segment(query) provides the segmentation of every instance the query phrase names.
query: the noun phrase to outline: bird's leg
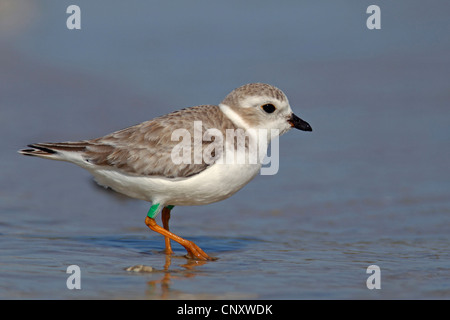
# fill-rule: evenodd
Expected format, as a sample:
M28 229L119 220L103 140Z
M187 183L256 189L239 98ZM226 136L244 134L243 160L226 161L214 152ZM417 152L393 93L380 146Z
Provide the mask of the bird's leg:
M173 206L167 206L163 208L162 213L162 218L163 228L169 231L169 227L170 213ZM170 255L173 254L173 251L171 247L170 238L166 236L165 237L165 253Z
M147 216L145 222L148 227L152 230L170 239L175 241L183 246L187 251L189 257L200 260L216 260L209 256L193 242L182 238L176 235L162 227L157 224L154 218Z

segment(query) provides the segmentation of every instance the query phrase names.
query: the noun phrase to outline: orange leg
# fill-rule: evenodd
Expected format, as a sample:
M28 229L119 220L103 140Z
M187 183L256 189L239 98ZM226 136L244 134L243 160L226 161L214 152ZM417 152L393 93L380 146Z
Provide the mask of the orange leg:
M145 222L148 227L152 230L170 239L175 241L183 246L187 251L189 257L200 260L216 260L209 256L193 242L182 238L172 233L164 228L159 226L154 219L147 216Z
M169 225L170 213L170 209L166 207L164 207L162 211L162 221L164 229L166 229L168 232L169 230ZM173 251L171 247L170 238L167 236L165 236L165 253L169 255L173 254Z

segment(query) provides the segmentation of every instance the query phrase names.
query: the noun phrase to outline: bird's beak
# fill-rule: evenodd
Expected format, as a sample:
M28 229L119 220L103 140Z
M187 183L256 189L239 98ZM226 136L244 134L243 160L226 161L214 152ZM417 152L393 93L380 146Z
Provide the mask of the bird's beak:
M292 112L291 118L287 121L290 123L291 127L295 127L297 129L304 131L312 131L312 129L310 125L305 121L301 119L294 114Z

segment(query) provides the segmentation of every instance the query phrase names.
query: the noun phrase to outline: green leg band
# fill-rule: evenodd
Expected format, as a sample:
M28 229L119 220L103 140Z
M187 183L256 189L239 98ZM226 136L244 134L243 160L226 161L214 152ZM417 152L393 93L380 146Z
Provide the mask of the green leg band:
M159 211L160 204L158 203L154 204L153 204L149 210L147 216L150 218L154 219L159 212L160 210Z
M161 205L158 203L154 204L153 204L149 210L147 216L150 218L154 219L156 217L160 210L159 210ZM165 207L169 209L170 210L171 210L175 207L173 205L169 205Z

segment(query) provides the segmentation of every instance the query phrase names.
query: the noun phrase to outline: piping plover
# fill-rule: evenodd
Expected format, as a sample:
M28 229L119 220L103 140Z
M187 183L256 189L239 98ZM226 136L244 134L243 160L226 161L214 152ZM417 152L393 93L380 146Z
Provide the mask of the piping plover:
M305 131L312 131L309 124L293 114L287 98L281 90L271 85L260 83L250 83L235 89L218 105L203 105L183 109L95 139L72 142L31 144L18 152L24 155L71 162L89 171L99 184L131 197L151 202L151 207L146 217L145 224L152 230L165 236L165 254L173 254L170 240L174 240L184 246L190 258L205 260L214 260L191 241L182 238L169 231L170 212L174 206L203 205L226 199L238 191L257 175L263 165L260 157L251 163L246 157L243 162L223 161L229 153L234 160L242 150L248 155L250 142L261 140L261 136L250 130L275 131L278 136L293 128ZM225 143L223 149L210 147L221 139L205 138L206 132L222 133L224 137L227 130L245 130L252 133L246 135L244 147L238 150L234 139ZM200 156L194 154L198 147L180 149L180 135L174 137L175 132L187 134L190 143L195 135L195 125L206 131L201 142L200 147ZM174 156L180 153L173 150L185 151L188 161L174 161ZM155 221L156 216L161 210L163 227L159 226Z

